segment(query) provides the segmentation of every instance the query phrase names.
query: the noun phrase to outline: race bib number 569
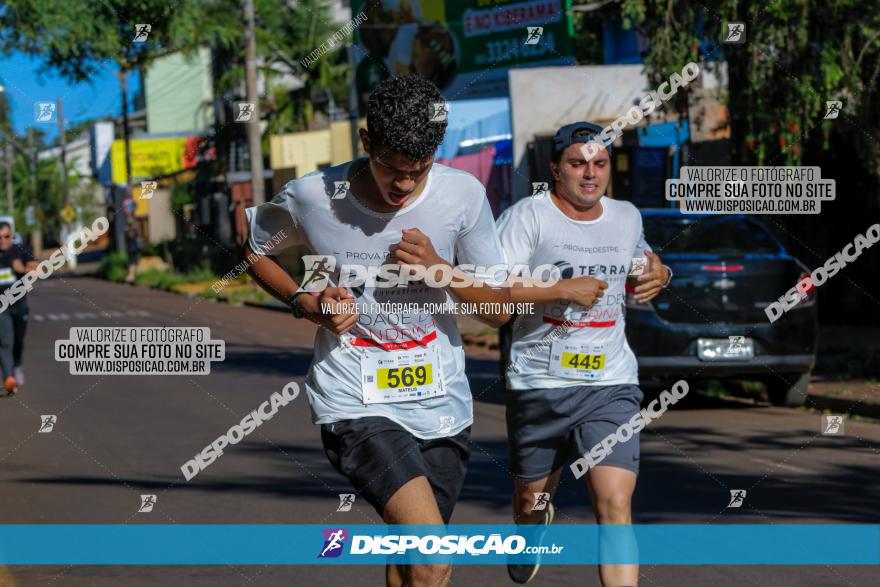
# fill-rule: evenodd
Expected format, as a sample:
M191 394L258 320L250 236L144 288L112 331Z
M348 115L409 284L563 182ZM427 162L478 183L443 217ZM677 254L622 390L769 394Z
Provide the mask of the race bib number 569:
M363 356L361 363L363 398L365 404L380 403L388 403L426 399L444 395L439 347L423 347L402 351L373 351Z
M425 365L400 367L392 368L379 368L377 371L377 387L380 389L400 389L409 387L420 386L433 383L433 365L429 363Z

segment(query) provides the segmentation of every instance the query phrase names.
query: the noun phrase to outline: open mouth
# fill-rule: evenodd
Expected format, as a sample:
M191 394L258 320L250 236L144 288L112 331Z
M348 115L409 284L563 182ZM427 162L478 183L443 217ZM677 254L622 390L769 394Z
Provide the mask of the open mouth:
M409 192L405 193L389 192L389 198L396 204L402 203L410 196Z

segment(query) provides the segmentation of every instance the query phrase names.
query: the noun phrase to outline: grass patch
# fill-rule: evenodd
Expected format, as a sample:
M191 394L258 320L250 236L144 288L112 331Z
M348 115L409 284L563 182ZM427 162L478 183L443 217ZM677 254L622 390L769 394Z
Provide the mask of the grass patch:
M827 391L825 395L829 396L848 395L852 392L849 388L832 388Z
M126 254L122 252L113 252L105 254L96 272L97 276L103 279L115 282L123 282L128 272L128 258Z
M135 281L136 285L165 291L188 290L180 293L195 294L206 299L217 299L222 296L228 299L231 304L241 305L246 301L257 302L264 302L276 299L264 291L244 275L228 282L219 292L215 292L211 286L219 281L219 277L207 268L200 268L186 273L181 273L156 269L145 270L137 275ZM105 256L97 272L99 277L115 282L123 282L128 273L128 257L123 253L110 253Z
M725 398L731 396L728 390L718 379L712 379L708 381L704 394L710 397L721 398Z
M143 272L137 275L135 282L138 285L168 291L177 285L198 283L199 282L214 282L217 278L210 270L202 269L183 274L152 269Z
M233 304L242 305L245 301L258 302L265 302L274 300L275 298L256 286L245 289L243 288L230 291L227 295L229 302Z

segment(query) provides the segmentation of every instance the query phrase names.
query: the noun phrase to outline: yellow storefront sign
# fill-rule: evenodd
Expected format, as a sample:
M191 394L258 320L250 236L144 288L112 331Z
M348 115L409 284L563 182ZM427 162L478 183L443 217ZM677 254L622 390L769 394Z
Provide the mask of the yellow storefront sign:
M148 217L149 215L151 198L143 198L143 187L140 185L134 185L132 188L132 198L136 206L133 216L138 218L143 217Z
M176 138L142 139L130 139L132 181L176 173L184 169L184 156L185 146L188 139L184 137ZM126 183L125 148L124 140L114 140L111 150L112 178L114 184L122 185Z

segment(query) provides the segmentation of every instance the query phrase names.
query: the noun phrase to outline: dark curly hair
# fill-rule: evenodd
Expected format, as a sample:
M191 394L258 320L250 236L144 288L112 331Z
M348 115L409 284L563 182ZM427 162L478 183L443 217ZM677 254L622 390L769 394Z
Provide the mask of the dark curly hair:
M420 77L411 75L391 77L381 82L370 94L367 109L367 130L371 140L379 149L400 153L414 162L423 160L430 157L436 152L444 137L447 124L447 120L431 121L435 103L445 103L443 96L434 84Z

